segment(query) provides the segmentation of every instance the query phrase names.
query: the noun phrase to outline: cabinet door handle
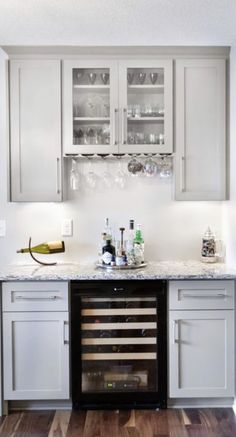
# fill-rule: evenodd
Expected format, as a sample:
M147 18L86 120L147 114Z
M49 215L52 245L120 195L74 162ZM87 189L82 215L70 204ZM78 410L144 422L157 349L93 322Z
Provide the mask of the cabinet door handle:
M175 344L179 342L179 340L178 335L179 337L179 332L177 332L177 337L176 334L176 326L178 329L179 324L177 323L180 321L176 320L173 320L172 325L173 332L172 336L172 340L173 344Z
M61 299L60 297L55 295L46 297L30 297L19 295L17 296L15 296L15 300L20 300L35 301L33 300L42 301L50 301L54 300Z
M69 334L68 329L66 330L66 326L68 328L68 321L65 321L64 319L63 324L63 343L64 345L68 345L69 343ZM67 331L67 335L66 336L66 331Z
M123 115L122 132L122 141L123 145L127 144L127 109L125 108L123 108Z
M61 189L60 178L60 159L61 158L57 157L57 176L56 174L57 182L57 194L60 194Z
M185 156L183 156L182 155L180 164L181 170L180 172L181 176L181 192L185 192L186 191L185 178L185 173L186 175L185 168Z
M228 297L227 296L227 295L222 293L218 293L213 295L209 294L191 294L185 293L181 296L184 298L201 298L199 299L204 298L202 299L209 298L220 298L220 299Z
M115 115L114 116L114 145L117 145L118 144L117 135L118 130L117 128L118 124L117 123L118 119L117 121L118 115L118 108L115 108L114 111Z

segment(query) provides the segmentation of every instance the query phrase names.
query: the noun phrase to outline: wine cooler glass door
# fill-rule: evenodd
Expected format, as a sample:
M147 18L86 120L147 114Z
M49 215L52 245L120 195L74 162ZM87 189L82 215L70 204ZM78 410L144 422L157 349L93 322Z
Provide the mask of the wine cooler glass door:
M82 392L103 392L157 391L157 318L156 297L107 298L99 297L84 297L80 300L82 305L81 316L81 328Z

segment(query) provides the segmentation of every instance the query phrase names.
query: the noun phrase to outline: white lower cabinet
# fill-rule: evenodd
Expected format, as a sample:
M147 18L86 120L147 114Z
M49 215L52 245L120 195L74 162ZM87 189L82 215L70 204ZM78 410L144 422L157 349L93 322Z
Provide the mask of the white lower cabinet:
M207 292L207 281L192 281L193 286L191 288L191 281L170 281L169 294L170 309L169 314L169 398L176 398L233 397L235 393L234 384L234 304L232 297L232 291L233 281L228 281L228 293L231 298L231 309L212 309L221 298L223 307L227 296L227 280L223 283L226 294L219 293L219 285L220 281L208 281L210 292ZM178 307L181 307L181 300L176 298L172 295L180 296L183 292L192 304L193 309L177 309L173 308L178 300ZM208 301L208 309L201 310L201 306L205 306ZM215 296L213 289L215 283ZM187 305L184 301L183 307ZM191 303L187 303L190 308Z
M24 283L20 283L21 293L18 287L18 291L21 305L25 302L25 311L9 311L9 303L7 304L8 310L3 312L3 356L4 378L4 400L69 399L69 334L68 303L68 288L67 284L63 284L65 293L60 296L57 291L55 282L55 291L51 290L48 294L40 296L37 290L37 295L35 295L34 284L37 289L39 284L30 282L30 287L32 291L27 290L27 295L23 295L24 289ZM3 306L9 292L9 282L4 289L3 283ZM56 309L59 304L60 300L65 302L65 311L56 311ZM51 311L42 310L42 305L44 309L47 301ZM36 305L38 302L38 311L33 311L29 309ZM46 291L47 283L42 283L40 287ZM55 312L51 308L55 303ZM13 308L16 303L12 302Z

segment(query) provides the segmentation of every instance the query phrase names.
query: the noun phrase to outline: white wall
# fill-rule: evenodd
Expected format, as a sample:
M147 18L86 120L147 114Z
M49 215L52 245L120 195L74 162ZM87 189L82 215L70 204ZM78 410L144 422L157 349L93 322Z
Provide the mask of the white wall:
M16 249L27 246L30 235L34 244L48 240L61 239L61 219L66 218L72 218L74 222L74 236L65 238L66 253L48 258L51 260L89 262L96 261L98 241L103 227L104 218L108 216L116 229L123 225L127 227L129 218L134 218L137 223L143 223L147 260L186 259L200 259L201 235L209 224L215 231L222 232L221 202L176 202L172 200L172 182L163 183L158 179L133 178L129 180L127 188L123 191L118 189L106 190L100 187L92 193L85 190L83 185L79 193L68 193L68 200L62 203L8 203L7 198L7 143L5 97L5 54L0 51L0 157L0 219L7 219L7 232L6 237L0 237L0 265L19 262L32 262L28 255L16 254ZM95 163L93 168L99 174L103 173L105 164ZM88 163L81 163L80 173L84 176L88 168ZM117 163L107 164L111 173L117 170ZM126 167L127 162L123 161L122 166Z
M235 267L236 261L236 170L235 166L236 160L236 124L235 120L236 114L236 45L231 47L230 64L230 141L229 154L230 158L229 173L228 175L229 179L230 197L230 201L224 203L223 214L223 233L224 237L227 247L227 255L226 259L228 264Z

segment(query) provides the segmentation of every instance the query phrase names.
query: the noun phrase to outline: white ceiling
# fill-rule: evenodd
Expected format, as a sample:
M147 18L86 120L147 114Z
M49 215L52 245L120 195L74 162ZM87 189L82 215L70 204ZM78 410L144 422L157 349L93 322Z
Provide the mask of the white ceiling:
M232 45L236 40L236 0L0 0L0 45L109 45Z

